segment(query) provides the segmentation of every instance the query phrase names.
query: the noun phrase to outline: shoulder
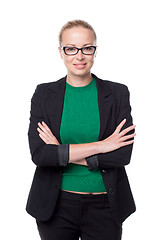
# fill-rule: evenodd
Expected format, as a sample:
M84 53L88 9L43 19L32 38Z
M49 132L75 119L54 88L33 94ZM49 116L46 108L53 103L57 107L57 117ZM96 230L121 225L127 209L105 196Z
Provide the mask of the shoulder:
M121 83L108 80L105 80L100 78L93 74L92 75L96 80L98 84L103 91L108 91L114 95L121 95L129 92L128 87L124 84Z
M45 94L45 92L49 91L47 90L51 90L55 91L63 86L65 82L66 77L63 77L63 78L56 80L56 81L44 83L38 84L35 90L35 92L41 95L41 94Z
M66 77L64 77L62 78L52 82L42 83L37 85L38 90L39 89L43 89L41 90L45 89L50 88L55 88L61 86L64 82Z

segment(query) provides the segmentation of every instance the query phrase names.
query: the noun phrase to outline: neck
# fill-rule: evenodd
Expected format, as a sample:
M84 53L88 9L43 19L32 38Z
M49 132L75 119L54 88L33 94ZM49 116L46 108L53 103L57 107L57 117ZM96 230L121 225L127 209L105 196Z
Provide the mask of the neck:
M73 76L68 73L66 81L71 85L75 87L80 87L88 85L92 80L92 76L90 72L86 75L84 76L77 76L75 75Z

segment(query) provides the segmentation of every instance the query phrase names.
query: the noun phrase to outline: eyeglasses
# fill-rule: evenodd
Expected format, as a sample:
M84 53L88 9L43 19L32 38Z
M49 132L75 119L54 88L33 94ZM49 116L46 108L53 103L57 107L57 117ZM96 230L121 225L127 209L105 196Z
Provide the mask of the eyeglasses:
M81 48L73 47L63 47L61 48L64 52L66 55L76 55L79 51L80 49L81 51L84 55L92 55L94 54L96 50L96 46L88 46L86 47Z

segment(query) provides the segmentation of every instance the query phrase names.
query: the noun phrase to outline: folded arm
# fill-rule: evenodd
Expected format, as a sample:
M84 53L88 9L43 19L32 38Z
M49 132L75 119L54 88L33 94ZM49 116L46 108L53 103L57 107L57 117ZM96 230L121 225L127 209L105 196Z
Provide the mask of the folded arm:
M91 170L95 170L93 169L98 168L105 169L103 168L121 167L126 165L130 163L131 156L133 147L133 142L135 134L135 130L134 128L129 130L132 130L127 132L126 131L126 136L130 135L131 139L129 140L130 139L126 140L130 142L131 143L127 145L119 148L115 150L109 152L97 154L89 157L87 163L88 161L89 169ZM122 132L126 127L126 130L129 126L133 126L133 123L131 113L130 98L130 94L127 87L124 85L117 85L118 87L115 91L115 98L114 103L115 101L114 109L116 109L115 114L115 127L119 125L121 121L125 118L126 119L126 123L122 126ZM105 143L105 138L104 141Z
M47 125L48 124L47 121L44 116L46 114L43 114L44 110L43 111L43 106L44 86L42 89L41 85L38 85L32 98L31 102L30 121L28 133L29 145L32 158L33 162L38 166L44 166L58 167L65 166L68 164L69 160L69 144L60 144ZM84 165L88 166L87 165L85 158L78 158L75 163L75 160L74 162L75 164ZM45 124L44 121L46 122L47 124Z
M101 141L89 143L81 144L69 144L69 163L82 164L87 165L85 159L86 158L92 155L104 153L111 152L122 147L132 144L134 140L129 140L135 136L135 133L134 133L127 135L126 134L135 128L135 124L121 131L122 128L126 122L125 118L118 126L113 134L109 137ZM59 145L59 143L56 138L48 127L43 121L42 123L38 123L39 128L38 126L37 130L39 133L40 138L47 144L55 144Z
M90 170L92 170L97 167L97 165L93 163L98 161L98 167L102 168L109 167L115 167L122 166L129 163L132 147L133 142L133 138L135 135L134 130L135 126L132 123L132 119L130 114L130 110L129 99L128 97L129 93L124 94L123 100L121 103L117 120L118 126L115 130L113 134L107 138L103 140L95 142L82 144L62 144L60 145L57 139L46 124L43 122L45 121L42 108L40 96L41 96L39 87L38 86L32 98L31 111L30 123L28 135L29 137L29 141L32 158L34 163L39 166L52 166L54 167L65 166L69 163L72 163L84 165L91 165ZM85 162L87 158L89 161Z
M46 117L45 119L44 107L45 97L44 99L45 86L39 85L38 85L33 96L31 100L31 104L30 121L28 133L29 145L32 158L33 162L38 166L48 167L46 166L55 167L59 167L67 165L69 157L69 145L67 144L63 145L59 145L55 137L55 143L53 144L46 144L39 135L38 130L37 132L38 122L44 121L48 124Z

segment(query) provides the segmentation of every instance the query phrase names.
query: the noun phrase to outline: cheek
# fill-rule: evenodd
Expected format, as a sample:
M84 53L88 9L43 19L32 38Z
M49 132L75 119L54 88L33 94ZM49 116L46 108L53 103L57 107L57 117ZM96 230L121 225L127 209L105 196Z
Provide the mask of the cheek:
M89 60L88 60L90 63L91 64L95 63L94 62L94 60L95 56L91 56Z
M65 57L67 56L63 57L63 62L64 60L65 65L68 65L72 63L73 59L73 57L69 56L71 57Z

